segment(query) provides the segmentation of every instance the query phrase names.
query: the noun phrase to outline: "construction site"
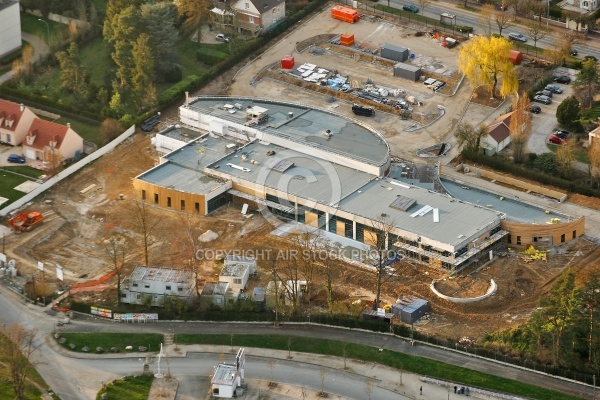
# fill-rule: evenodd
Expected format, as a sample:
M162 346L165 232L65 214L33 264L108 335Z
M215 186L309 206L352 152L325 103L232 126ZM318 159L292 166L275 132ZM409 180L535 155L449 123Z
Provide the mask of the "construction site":
M443 46L444 38L380 20L363 20L352 25L331 19L329 10L324 10L281 39L258 58L224 76L194 95L220 95L271 99L312 106L355 118L351 105L357 101L376 110L372 117L359 116L382 133L389 145L393 161L424 161L417 156L417 150L452 141L453 128L463 118L477 123L496 110L470 103L472 91L456 72L457 47ZM126 238L128 250L123 275L129 275L134 267L145 263L143 233L140 229L132 179L157 165L160 155L151 141L157 132L177 122L180 103L163 112L160 123L152 133L138 132L110 153L53 187L18 213L28 215L36 211L44 218L29 230L5 236L5 254L19 273L9 281L16 289L28 287L35 279L37 296L65 290L73 284L99 280L115 269L106 249L106 241L116 235ZM568 268L597 274L600 250L592 238L582 237L568 242L530 247L505 242L498 248L494 259L453 275L445 270L406 260L399 261L383 286L382 301L392 306L400 296L413 296L429 301L429 314L414 326L423 333L456 339L467 336L478 341L488 332L524 323L559 274ZM279 223L258 213L241 214L243 204L230 202L205 217L153 206L143 210L157 222L148 242L148 265L170 268L189 268L198 250L263 250L288 247L289 237L273 235ZM371 305L375 297L376 277L372 269L339 259L335 263L335 301L340 312L351 312L359 316L362 309ZM394 76L394 62L382 63L374 59L386 43L394 43L407 49L410 62L423 68L423 79L433 79L430 84ZM115 277L71 294L74 299L110 309L116 305L116 281ZM317 267L311 285L311 298L300 306L318 313L327 308L325 271ZM199 270L198 286L214 281L223 267L219 260L202 259L193 262ZM258 275L250 281L249 292L254 287L266 287L271 277L269 263L258 259ZM435 295L430 286L435 279L437 291L448 297L475 298L486 295L493 279L498 289L491 295L474 302L453 302ZM337 37L352 34L357 46L336 44ZM446 156L432 157L431 162L449 163L456 153L451 152ZM56 279L56 266L60 267L65 281ZM294 57L294 66L283 63L285 57ZM42 277L38 262L46 266Z

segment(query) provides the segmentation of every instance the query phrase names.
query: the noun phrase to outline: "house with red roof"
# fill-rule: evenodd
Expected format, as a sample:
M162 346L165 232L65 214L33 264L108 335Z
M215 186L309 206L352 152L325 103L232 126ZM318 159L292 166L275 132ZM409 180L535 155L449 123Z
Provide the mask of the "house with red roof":
M38 160L44 162L57 163L67 159L79 156L83 151L83 139L71 127L69 123L63 125L40 119L35 119L31 125L30 129L23 142L23 156L32 160Z
M12 102L6 100L0 99L0 143L3 143L15 146L20 145L29 131L32 123L37 117L31 110L23 105Z
M484 154L491 155L501 152L511 142L510 131L510 121L512 114L512 112L500 116L488 125L488 135L484 139L484 143L482 147L484 150Z

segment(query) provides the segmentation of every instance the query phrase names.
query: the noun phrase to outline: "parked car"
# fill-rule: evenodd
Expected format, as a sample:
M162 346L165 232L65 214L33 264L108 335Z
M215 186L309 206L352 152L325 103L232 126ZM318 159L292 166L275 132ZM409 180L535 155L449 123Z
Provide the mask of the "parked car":
M26 159L23 157L16 154L11 154L7 157L7 161L11 163L17 163L22 164L26 163Z
M564 140L561 138L555 135L551 135L548 140L549 142L554 144L561 145L564 143Z
M223 34L217 34L216 36L216 40L219 41L229 43L231 39Z
M533 104L530 104L530 108L529 106L530 112L538 114L541 112L541 107L537 105Z
M572 49L570 53L572 57L573 56L577 56L578 55L578 51L576 49Z
M554 82L566 84L568 84L571 82L571 78L569 76L563 75L564 76L560 76L553 78Z
M403 6L403 10L406 11L408 11L414 13L419 13L419 8L416 6L412 4L406 4Z
M557 130L553 135L553 136L557 136L564 140L570 136L570 134L568 131L564 130Z
M547 90L543 89L545 90L543 90L536 92L536 95L540 95L545 96L551 98L553 97L553 93L551 91Z
M545 87L545 90L550 91L550 92L559 94L563 93L563 89L556 85L555 85L550 84Z
M508 38L510 40L518 41L523 42L527 42L527 39L523 34L519 33L509 33Z
M552 103L552 99L549 98L549 97L542 95L536 95L535 97L534 95L533 101L542 103L547 105Z

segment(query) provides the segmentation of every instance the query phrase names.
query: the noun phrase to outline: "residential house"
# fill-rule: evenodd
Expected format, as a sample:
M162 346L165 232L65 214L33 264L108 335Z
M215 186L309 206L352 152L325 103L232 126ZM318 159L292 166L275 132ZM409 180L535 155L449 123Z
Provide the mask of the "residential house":
M498 153L504 149L511 142L510 131L510 121L512 112L500 116L493 121L488 127L488 135L483 140L482 147L485 155L492 155Z
M30 109L21 104L14 103L6 100L0 99L0 143L4 143L16 146L22 143L30 129L33 122L37 117Z
M583 11L584 10L590 12L592 12L598 9L598 0L567 0L566 2L568 6L577 7Z
M123 281L121 285L121 302L131 304L148 304L154 306L163 306L165 299L169 297L175 299L182 300L188 302L192 301L195 295L196 281L193 271L154 267L136 266L132 274Z
M263 32L268 31L278 25L285 17L285 0L227 0L223 2L220 1L215 4L216 6L212 11L212 19L218 25L226 28L231 25L239 34L248 34L255 36Z
M21 48L22 44L20 14L19 0L0 0L0 58Z
M35 119L32 124L23 142L23 154L25 158L53 163L72 158L76 158L80 156L83 151L83 139L71 128L69 123L63 125L40 119Z

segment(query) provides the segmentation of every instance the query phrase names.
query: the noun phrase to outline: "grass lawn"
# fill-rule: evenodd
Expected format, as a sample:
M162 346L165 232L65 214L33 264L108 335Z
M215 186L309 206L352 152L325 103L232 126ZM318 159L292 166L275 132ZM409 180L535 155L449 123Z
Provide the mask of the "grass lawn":
M154 376L150 374L148 375L142 375L134 377L128 377L121 379L109 384L99 392L96 398L99 400L102 399L102 395L106 393L108 399L125 400L147 400L154 377Z
M148 348L148 351L160 351L160 345L163 341L164 336L161 334L140 334L118 333L61 333L61 336L67 339L67 342L63 345L66 349L71 350L68 344L72 343L77 346L74 351L80 352L84 346L88 346L94 352L97 347L102 347L106 353L113 347L118 348L120 352L124 352L126 346L132 346L134 351L138 351L138 346L144 346Z
M110 86L111 71L114 67L111 57L109 44L100 37L84 46L79 49L79 55L86 72L90 75L91 81L97 85L102 86L106 85Z
M533 385L487 374L421 357L386 350L381 352L375 347L357 344L346 344L342 342L324 339L297 337L291 337L290 347L292 351L329 355L341 357L344 352L344 346L348 358L377 363L422 375L425 375L477 387L524 396L528 398L544 400L574 400L578 397L566 395ZM233 346L239 346L288 350L288 336L233 335ZM175 337L178 344L214 344L231 346L232 337L228 335L202 335L180 334Z
M68 26L63 24L58 23L42 18L41 19L46 22L48 26L43 22L38 20L41 18L25 13L21 12L21 31L37 36L47 42L48 42L48 30L49 32L50 38L58 37L63 32L68 31Z
M22 175L28 176L32 179L37 179L44 172L39 170L25 166L8 166L0 168L0 196L10 199L9 201L1 205L0 208L3 208L25 195L25 193L16 190L13 188L30 179Z
M25 395L24 400L36 400L40 399L42 393L38 388L45 389L49 387L32 365L28 365L27 376L27 380L25 386ZM0 383L0 399L14 399L14 393L10 385L10 381ZM0 353L0 376L9 379L10 375L10 372L6 363L7 360ZM0 341L5 340L5 337L0 335Z
M589 164L589 156L587 150L577 147L576 149L575 156L575 160L579 161L583 163ZM558 150L560 146L556 144L548 143L546 145L549 150L555 154Z
M78 134L85 140L95 143L99 147L103 146L104 142L103 138L101 136L99 128L100 128L100 122L96 123L93 123L76 119L70 116L64 116L53 122L55 122L62 125L66 125L66 123L70 123L73 130Z

